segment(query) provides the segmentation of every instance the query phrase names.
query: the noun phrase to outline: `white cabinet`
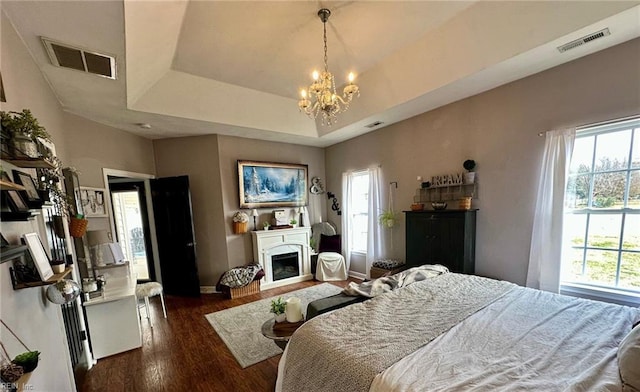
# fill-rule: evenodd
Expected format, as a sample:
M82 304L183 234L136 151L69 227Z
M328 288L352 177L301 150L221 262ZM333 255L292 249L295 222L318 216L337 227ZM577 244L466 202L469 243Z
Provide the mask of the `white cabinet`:
M123 277L108 280L102 295L84 302L88 323L91 343L94 358L98 359L115 354L137 348L142 346L142 342L136 295L135 294L136 280L132 277Z

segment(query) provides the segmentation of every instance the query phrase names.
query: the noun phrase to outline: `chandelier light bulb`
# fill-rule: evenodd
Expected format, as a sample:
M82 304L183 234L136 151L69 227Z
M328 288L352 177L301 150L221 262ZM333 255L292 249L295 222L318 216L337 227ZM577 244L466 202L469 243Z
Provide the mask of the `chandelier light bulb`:
M324 57L324 69L321 73L314 69L312 75L313 81L307 90L301 90L301 98L298 102L299 110L314 119L321 115L322 124L330 126L335 123L337 114L348 110L351 101L354 95L357 97L360 95L358 86L353 83L355 79L355 74L351 71L348 76L349 84L343 88L343 96L337 95L334 78L328 68L327 39L326 24L332 11L324 8L318 11L318 15L323 25Z

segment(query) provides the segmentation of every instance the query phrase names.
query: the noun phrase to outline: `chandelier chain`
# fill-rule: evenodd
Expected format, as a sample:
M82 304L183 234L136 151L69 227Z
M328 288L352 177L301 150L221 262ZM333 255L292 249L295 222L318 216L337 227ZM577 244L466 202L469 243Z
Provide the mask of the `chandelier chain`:
M328 72L328 64L327 45L327 41L326 26L326 22L323 22L323 26L324 34L323 33L324 41L324 68L325 72Z

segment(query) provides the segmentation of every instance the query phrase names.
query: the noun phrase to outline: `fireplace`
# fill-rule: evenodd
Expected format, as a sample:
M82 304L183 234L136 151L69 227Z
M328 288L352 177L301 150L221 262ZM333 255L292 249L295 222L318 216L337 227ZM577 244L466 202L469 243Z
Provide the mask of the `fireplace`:
M289 253L279 254L271 256L271 266L273 278L274 281L295 277L300 275L298 252L291 252Z
M274 230L252 231L254 261L258 262L264 268L265 274L261 286L262 290L313 279L310 269L310 261L311 257L309 244L310 236L310 228L306 227Z

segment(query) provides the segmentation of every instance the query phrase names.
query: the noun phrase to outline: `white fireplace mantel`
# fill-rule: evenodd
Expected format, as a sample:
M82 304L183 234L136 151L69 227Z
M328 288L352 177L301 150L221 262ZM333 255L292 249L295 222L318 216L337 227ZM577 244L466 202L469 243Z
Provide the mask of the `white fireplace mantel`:
M267 289L304 281L312 279L311 268L310 239L311 235L311 231L309 227L271 230L252 231L254 261L258 262L263 268L265 272L265 276L261 283L261 289ZM293 250L297 251L299 255L299 264L300 275L275 281L273 279L273 273L271 265L271 257L283 253L291 252Z

